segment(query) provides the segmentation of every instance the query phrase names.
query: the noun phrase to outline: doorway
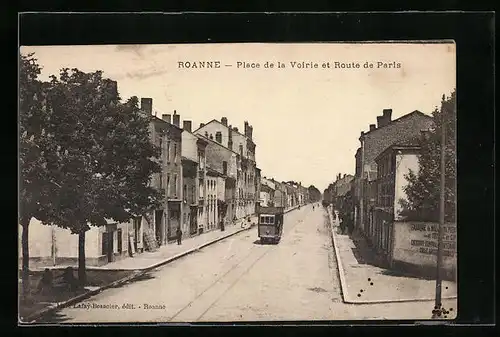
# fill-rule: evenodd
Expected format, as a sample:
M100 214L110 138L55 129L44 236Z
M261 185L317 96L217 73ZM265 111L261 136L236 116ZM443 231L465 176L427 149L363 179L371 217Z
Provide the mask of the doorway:
M106 256L107 262L113 262L114 258L113 253L114 248L113 243L114 243L113 236L113 231L109 232L106 232L102 233L102 254Z

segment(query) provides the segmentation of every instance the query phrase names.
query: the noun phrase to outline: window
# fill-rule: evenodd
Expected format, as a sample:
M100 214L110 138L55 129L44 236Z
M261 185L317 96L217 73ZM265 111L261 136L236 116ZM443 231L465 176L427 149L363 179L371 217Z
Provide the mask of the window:
M274 224L274 216L268 216L262 215L261 218L260 222L263 224Z
M240 144L239 147L239 151L241 156L243 156L243 145Z
M216 140L218 143L222 143L222 133L220 132L216 132Z
M227 161L223 161L223 174L226 175L227 175Z
M184 184L183 191L183 198L186 199L187 199L187 186L188 185Z
M174 143L174 159L173 157L174 162L177 162L177 143Z
M162 189L163 189L163 174L161 173L159 173L159 188Z
M159 136L159 140L160 152L162 155L164 154L163 137L161 136Z
M167 197L171 196L170 195L170 174L167 174Z
M166 150L166 161L169 162L170 160L170 141L167 141Z
M177 174L174 174L173 187L173 192L175 197L177 197L177 186L178 188L177 184L178 186L177 181Z

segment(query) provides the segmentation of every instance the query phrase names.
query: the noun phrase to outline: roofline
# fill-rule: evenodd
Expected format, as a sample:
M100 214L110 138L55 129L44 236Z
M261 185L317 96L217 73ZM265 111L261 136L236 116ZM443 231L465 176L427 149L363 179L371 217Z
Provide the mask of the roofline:
M379 155L374 158L375 163L376 163L385 155L389 152L392 152L396 150L421 150L421 146L417 145L406 145L408 146L402 145L390 145L390 146L383 150Z
M215 122L227 128L228 129L230 129L229 126L222 124L219 120L215 119L212 119L212 120L195 130L193 131L195 132L199 130L205 126L213 122ZM253 142L254 141L247 136L243 134L238 131L236 131L233 129L231 129L232 131L248 139Z
M166 125L168 125L173 127L181 131L181 133L184 129L177 126L171 123L167 122L162 119L157 117L158 116L152 115L153 117L153 122L159 122L157 121L164 123Z
M421 115L428 118L428 119L432 120L432 116L430 116L418 110L415 110L402 116L396 119L392 120L384 126L375 128L374 130L364 132L364 135L362 136L365 136L381 129L393 123L401 120L413 115Z

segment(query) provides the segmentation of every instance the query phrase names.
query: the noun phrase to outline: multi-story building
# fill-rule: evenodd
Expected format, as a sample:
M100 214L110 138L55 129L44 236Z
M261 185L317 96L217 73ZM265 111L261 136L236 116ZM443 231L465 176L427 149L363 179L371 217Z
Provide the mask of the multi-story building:
M261 177L260 198L260 203L261 205L266 207L273 206L275 201L275 195L276 185L273 180L268 179L264 176L262 179Z
M386 149L375 159L378 167L376 184L377 188L374 229L369 238L375 248L386 257L390 255L392 236L391 238L393 222L401 220L400 212L401 206L398 199L405 199L404 187L408 184L405 175L411 170L418 173L419 168L418 157L420 150L419 141L416 137L408 140L397 142L391 145Z
M285 207L286 209L288 202L288 197L286 188L284 184L273 179L272 180L272 181L275 185L274 197L273 204L274 202L274 207Z
M207 231L215 230L218 226L218 202L217 204L218 197L217 188L218 178L220 175L218 172L208 167L207 172L207 180L206 178L207 186Z
M241 218L251 214L255 213L255 205L258 197L255 192L255 178L257 169L255 159L255 150L256 146L252 139L253 129L246 121L244 125L244 134L240 133L237 127L233 127L227 123L227 118L223 117L221 121L213 120L206 124L201 124L195 133L203 136L218 143L237 154L236 161L236 208L235 212L236 218Z
M200 137L192 133L192 121L183 120L183 127L181 148L182 158L183 184L183 236L190 236L197 235L199 231L198 219L203 218L204 210L204 200L199 197L205 194L199 192L204 190L205 183L203 171L199 169L205 160L204 155L207 142ZM199 227L203 228L204 221Z
M175 110L173 116L169 114L162 114L162 119L154 117L154 124L155 126L154 137L159 138L161 150L162 173L158 184L165 194L165 200L164 213L166 221L160 220L161 214L159 211L155 212L154 219L156 239L161 246L169 241L175 240L177 228L182 227L183 222L183 192L182 188L183 184L182 163L182 130L180 126L180 117ZM142 98L141 103L148 100L147 107L152 103L151 99Z
M360 146L356 153L356 171L354 181L354 186L355 224L358 229L369 236L373 233L374 210L376 198L376 186L375 182L377 171L377 166L375 159L382 151L395 142L411 138L419 135L421 130L426 130L430 128L433 122L431 117L419 111L414 111L395 120L391 120L392 114L392 109L383 109L383 115L377 117L377 125L371 124L368 132L361 132L360 140Z

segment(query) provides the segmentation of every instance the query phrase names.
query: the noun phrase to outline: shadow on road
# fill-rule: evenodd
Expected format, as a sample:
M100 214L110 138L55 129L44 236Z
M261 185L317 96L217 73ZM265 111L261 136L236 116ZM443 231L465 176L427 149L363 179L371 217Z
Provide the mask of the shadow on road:
M143 274L138 276L124 283L118 284L112 287L113 288L121 288L131 283L134 283L148 280L153 279L155 279L156 278L149 273L145 273Z
M43 316L36 321L36 323L46 324L63 323L69 320L69 318L65 315L58 311L56 311Z
M260 245L276 245L280 242L278 241L279 242L273 241L263 242L259 239L258 239L254 241L253 244Z

